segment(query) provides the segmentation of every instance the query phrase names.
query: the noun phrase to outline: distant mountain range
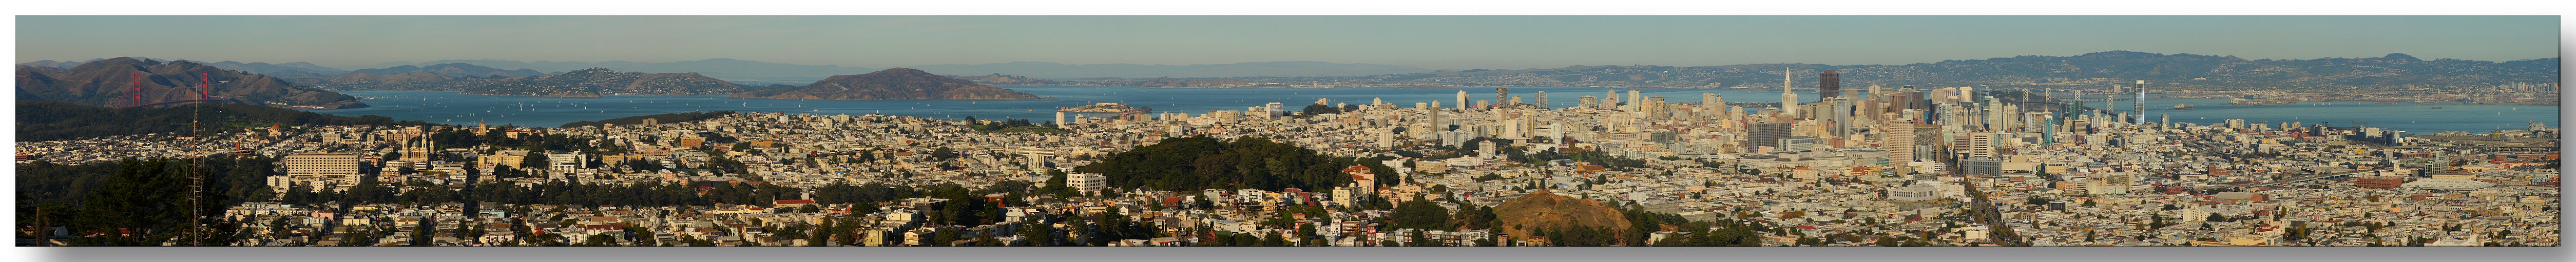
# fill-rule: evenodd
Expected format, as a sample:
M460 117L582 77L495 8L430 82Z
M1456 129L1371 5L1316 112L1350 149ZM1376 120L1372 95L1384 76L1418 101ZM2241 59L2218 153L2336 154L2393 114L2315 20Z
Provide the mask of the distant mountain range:
M1221 64L1166 65L1112 64L1067 64L1043 62L1019 62L978 64L970 65L948 64L913 66L909 68L963 75L984 74L1003 74L1047 78L1079 78L1102 77L1127 78L1282 76L1287 77L1320 76L1355 76L1430 72L1434 70L1409 66L1369 64L1335 63L1307 61L1291 61L1287 62L1256 62Z
M1115 64L1069 64L1042 62L1023 62L972 64L946 64L911 66L907 68L961 75L998 74L1061 79L1099 77L1132 78L1182 77L1304 76L1353 76L1429 72L1434 70L1409 66L1293 61L1289 62L1255 62L1224 64L1164 65ZM379 64L378 68L453 63L464 63L497 68L523 68L549 72L557 72L590 68L604 68L625 71L663 73L695 72L715 77L732 78L810 78L874 71L868 68L831 65L802 65L719 58L693 61L650 63L618 61L598 62L577 62L547 61L527 62L507 60L440 60L421 63L401 62Z
M967 76L947 75L945 77L961 79L981 84L992 85L1054 85L1062 83L1062 81L1026 77L1022 76L1005 75L996 73L980 76Z
M381 64L377 67L390 67L461 63L497 68L513 68L530 69L546 72L563 72L593 68L602 68L628 72L657 73L696 73L716 77L807 78L854 74L871 71L873 69L832 65L800 65L720 58L703 60L653 63L618 61L595 62L545 61L529 62L487 59L471 60L441 60L422 63L398 62Z
M204 90L206 98L235 103L342 108L367 107L353 97L328 91L301 88L276 77L226 69L190 61L159 62L154 60L120 57L79 63L67 69L32 65L17 66L17 99L22 100L55 101L97 106L125 106L200 99L198 84L211 84L211 90ZM138 94L131 89L141 88L139 101L132 98ZM136 75L143 76L138 85ZM208 80L200 81L201 76Z
M733 98L749 98L804 100L1033 100L1042 98L1029 94L930 73L921 70L906 68L894 68L865 74L833 76L803 87L758 90L731 94Z
M507 70L464 63L444 63L427 66L416 66L406 65L394 67L350 71L349 74L390 75L425 72L457 77L523 77L545 75L545 73L529 69Z
M592 97L621 94L712 94L737 92L747 89L743 86L693 73L637 73L598 68L583 69L558 74L519 76L535 71L524 69L513 71L496 71L489 68L457 63L451 63L413 70L360 71L334 78L316 86L329 89L456 91L467 94L514 96ZM386 75L374 75L367 72L394 73ZM447 73L463 74L453 77Z
M1511 86L1736 87L1778 88L1783 68L1792 69L1801 88L1813 88L1818 71L1839 70L1845 87L1879 84L1936 87L1959 86L2061 86L2106 87L2145 79L2155 88L2228 89L2301 88L2400 88L2408 86L2488 86L2512 83L2555 83L2559 77L2559 57L2498 62L2450 59L2422 60L2401 53L2373 58L2331 58L2292 60L2250 60L2227 56L2111 51L2069 56L2029 56L1897 65L1755 64L1683 67L1665 66L1577 66L1544 69L1492 70L1485 69L1350 77L1266 77L1240 78L1251 81L1288 82L1325 81L1364 84Z

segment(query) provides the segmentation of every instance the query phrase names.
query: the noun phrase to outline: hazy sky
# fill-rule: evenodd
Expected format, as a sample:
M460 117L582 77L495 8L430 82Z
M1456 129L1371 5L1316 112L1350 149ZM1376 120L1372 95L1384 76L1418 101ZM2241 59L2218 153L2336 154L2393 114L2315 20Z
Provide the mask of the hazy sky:
M879 67L1031 61L1067 63L1206 64L1270 61L1313 61L1407 65L1438 69L1494 68L1505 69L1634 64L1688 66L1758 63L1900 64L2027 55L2069 55L2112 50L2240 56L2249 59L2273 58L2372 57L2401 52L2425 59L2448 58L2500 61L2558 56L2559 18L2547 16L2270 16L2248 17L2190 16L1746 16L1706 17L1492 16L953 16L922 17L596 16L495 17L491 16L17 16L17 62L129 56L216 61L307 62L354 70L386 62L473 59L663 62L726 58L785 63Z

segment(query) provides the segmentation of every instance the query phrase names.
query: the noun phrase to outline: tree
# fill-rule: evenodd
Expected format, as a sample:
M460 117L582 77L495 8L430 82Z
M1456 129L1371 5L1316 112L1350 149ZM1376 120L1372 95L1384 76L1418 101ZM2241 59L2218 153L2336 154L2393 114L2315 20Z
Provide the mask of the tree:
M1339 113L1344 111L1338 108L1322 104L1312 104L1302 109L1298 117L1308 117L1321 114L1328 114Z
M1389 225L1389 229L1398 229L1407 228L1425 230L1448 230L1449 211L1445 208L1416 196L1413 200L1409 200L1398 206L1390 217L1392 221Z

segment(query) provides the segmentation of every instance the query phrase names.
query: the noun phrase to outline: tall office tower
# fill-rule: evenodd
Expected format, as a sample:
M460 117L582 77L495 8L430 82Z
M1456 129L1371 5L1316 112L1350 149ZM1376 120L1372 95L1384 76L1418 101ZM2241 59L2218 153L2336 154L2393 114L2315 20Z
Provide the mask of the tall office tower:
M1450 115L1446 110L1434 110L1430 112L1430 119L1426 119L1433 125L1429 131L1436 133L1443 133L1452 129L1451 124L1455 122L1454 115Z
M1699 105L1691 109L1694 120L1708 120L1716 118L1719 111L1722 105L1716 102L1720 98L1711 92L1703 92Z
M1456 102L1453 104L1462 109L1470 106L1469 96L1470 96L1468 92L1462 90L1455 93L1455 98Z
M1965 153L1972 157L1997 157L1997 148L2000 142L1996 134L1992 133L1978 132L1974 132L1963 136L1966 140L1962 148L1968 149Z
M2143 123L2143 112L2145 107L2144 103L2146 92L2143 79L2135 82L2136 85L2130 88L2133 102L2133 112L2129 115L2140 119L2134 119L2135 123ZM2126 121L2133 121L2131 120L2123 120Z
M1946 93L1947 91L1952 102L1959 103L1974 103L1981 97L1969 87L1957 87L1955 88L1947 88Z
M1614 90L1605 90L1602 97L1603 101L1600 105L1599 109L1613 109L1623 102L1632 102L1630 101L1620 101L1618 96Z
M1548 102L1547 93L1544 91L1537 91L1534 95L1535 100L1533 102L1537 105L1542 109L1552 109L1551 105Z
M1911 121L1907 119L1891 119L1879 122L1877 130L1880 148L1885 149L1888 154L1888 162L1892 165L1900 165L1906 162L1914 161L1913 143L1915 139Z
M1626 99L1622 101L1630 105L1637 105L1642 103L1645 99L1640 91L1636 90L1629 90L1627 94ZM1636 108L1632 106L1631 109L1643 109L1641 108Z
M1702 108L1713 109L1723 106L1722 97L1711 92L1703 92L1702 97L1701 106Z
M1376 131L1377 138L1376 144L1382 148L1390 148L1396 146L1396 136L1393 128L1383 128Z
M1060 111L1055 112L1054 117L1054 123L1060 126L1069 124L1069 122L1066 122L1066 116L1065 112L1060 110Z
M1901 89L1884 96L1884 100L1888 102L1887 106L1880 108L1887 114L1899 118L1925 119L1925 116L1910 114L1903 114L1906 110L1911 109L1917 112L1927 112L1930 108L1928 102L1919 91L1908 89Z
M1840 87L1840 74L1835 70L1824 70L1819 76L1819 88L1820 99L1828 97L1840 97L1842 94Z
M2050 144L2054 144L2055 138L2055 134L2058 130L2055 121L2054 112L2044 111L2040 112L2034 112L2030 113L2026 120L2034 122L2028 125L2035 126L2040 130L2036 130L2041 134L2040 140L2040 144L2045 145Z
M1280 116L1286 115L1286 111L1284 111L1284 104L1276 102L1272 102L1265 104L1265 111L1269 119L1276 119Z
M2022 105L1996 105L1996 110L1988 115L1994 118L1994 123L1986 123L1986 126L1990 126L1996 131L2014 131L2014 128L2022 128Z
M1792 74L1789 68L1784 68L1783 73L1783 79L1782 92L1779 107L1779 111L1782 116L1793 118L1797 118L1801 117L1797 107L1799 101L1796 94L1792 92L1793 88Z
M1497 106L1508 106L1514 103L1518 102L1514 100L1507 100L1508 94L1507 87L1497 86L1495 89L1495 96L1493 100L1497 103L1501 103ZM1507 101L1512 101L1512 103L1503 103Z
M1793 126L1791 123L1755 123L1750 126L1748 134L1749 139L1743 145L1746 150L1753 150L1763 146L1770 146L1777 147L1780 139L1784 139L1789 137Z
M1578 98L1578 107L1583 108L1599 108L1599 105L1601 102L1598 97L1586 95Z
M1667 105L1661 96L1646 98L1646 105L1640 108L1647 114L1647 119L1652 120L1661 120L1668 119L1672 111Z
M1855 126L1852 108L1852 100L1846 99L1842 97L1825 97L1821 103L1831 108L1825 111L1830 115L1824 117L1828 121L1829 133L1836 138L1848 137L1854 132Z

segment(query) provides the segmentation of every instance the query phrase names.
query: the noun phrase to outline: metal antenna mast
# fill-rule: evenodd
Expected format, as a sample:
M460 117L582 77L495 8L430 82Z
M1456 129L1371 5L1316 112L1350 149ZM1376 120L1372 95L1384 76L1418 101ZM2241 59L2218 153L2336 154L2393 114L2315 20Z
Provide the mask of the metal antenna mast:
M189 222L192 228L189 233L191 246L204 246L206 229L202 219L204 206L202 202L204 193L205 181L205 164L212 155L203 155L197 160L191 173L191 181L189 199L191 205ZM190 136L194 137L200 135L202 131L202 112L206 106L201 105L193 108ZM200 84L198 100L204 100L208 98L208 90L212 86L206 73L200 73Z

